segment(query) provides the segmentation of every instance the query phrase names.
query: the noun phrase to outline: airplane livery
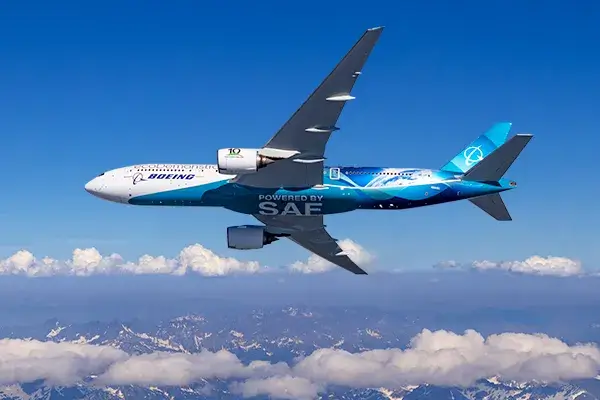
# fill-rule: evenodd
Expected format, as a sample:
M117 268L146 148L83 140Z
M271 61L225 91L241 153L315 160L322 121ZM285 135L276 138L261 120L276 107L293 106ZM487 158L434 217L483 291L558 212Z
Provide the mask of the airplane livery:
M511 124L507 122L495 124L439 169L325 166L325 148L331 134L339 129L336 125L345 103L354 99L350 92L383 29L379 27L368 30L298 110L262 148L248 149L231 147L217 150L216 164L143 164L114 169L100 174L84 186L88 192L104 200L132 205L149 206L179 206L220 207L240 213L253 215L262 224L227 227L228 248L237 249L257 249L285 237L327 260L356 274L367 274L364 270L355 264L325 229L324 216L359 210L400 210L467 199L494 218L503 221L512 220L499 193L516 188L515 181L504 178L504 174L532 138L531 134L518 134L508 139Z

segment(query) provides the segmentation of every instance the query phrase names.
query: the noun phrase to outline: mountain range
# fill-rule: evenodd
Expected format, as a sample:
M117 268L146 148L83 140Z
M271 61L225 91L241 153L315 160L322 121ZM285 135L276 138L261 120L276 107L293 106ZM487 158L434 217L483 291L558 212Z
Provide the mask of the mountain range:
M0 336L9 339L19 339L112 346L129 354L148 354L158 352L193 354L205 349L212 351L225 349L236 355L244 364L257 360L292 363L297 357L307 355L320 348L333 348L356 352L373 349L403 348L421 328L418 318L398 312L392 313L366 307L273 306L223 310L219 307L162 321L142 319L79 322L74 323L53 319L40 324L0 327ZM338 386L329 386L319 394L319 399L359 399L388 400L441 399L500 400L574 399L581 400L600 399L600 379L583 379L557 384L502 382L492 376L466 388L426 385L405 386L394 388L379 387L356 389ZM43 380L5 385L0 388L0 399L190 399L239 399L242 395L231 390L231 380L219 378L204 380L185 386L97 385L90 375L82 381L69 386L52 385ZM267 399L269 396L257 396L253 399Z

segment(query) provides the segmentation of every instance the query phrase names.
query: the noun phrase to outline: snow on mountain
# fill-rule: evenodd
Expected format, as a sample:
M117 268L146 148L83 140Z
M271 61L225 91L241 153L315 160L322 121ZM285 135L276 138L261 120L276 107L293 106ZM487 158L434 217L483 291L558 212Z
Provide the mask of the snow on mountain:
M2 327L3 336L14 338L29 338L60 343L69 343L108 345L131 354L147 354L159 351L171 353L194 354L203 349L214 351L226 349L232 352L244 363L257 360L290 362L299 356L307 355L320 348L336 348L354 352L364 349L383 349L391 347L403 347L419 328L408 323L403 319L354 310L317 308L287 307L282 309L268 308L236 313L210 312L182 316L158 323L150 321L92 321L85 323L50 321L42 325L23 327ZM319 398L324 399L355 400L359 399L384 400L448 399L459 400L600 400L600 380L588 379L560 384L523 384L502 382L495 377L478 382L470 388L442 387L429 385L409 386L394 390L390 388L350 389L343 387L330 387ZM127 386L96 387L90 382L95 377L89 376L90 380L71 387L51 387L40 381L0 387L0 399L12 400L89 399L238 399L241 395L232 393L228 381L219 379L204 380L185 387ZM268 397L254 397L261 400Z

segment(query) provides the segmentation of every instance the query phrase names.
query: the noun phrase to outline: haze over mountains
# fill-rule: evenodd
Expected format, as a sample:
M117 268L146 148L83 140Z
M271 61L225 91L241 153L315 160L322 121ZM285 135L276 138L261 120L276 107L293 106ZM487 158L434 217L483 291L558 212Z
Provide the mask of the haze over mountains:
M24 399L59 398L183 398L188 399L247 398L270 398L414 399L419 398L454 399L587 399L600 398L600 381L595 379L600 368L600 352L595 345L581 344L600 341L598 278L526 276L494 271L483 272L434 270L428 272L376 273L363 280L339 271L320 274L273 274L211 278L196 276L109 276L29 278L7 275L0 280L0 337L0 357L11 361L0 367L4 398Z

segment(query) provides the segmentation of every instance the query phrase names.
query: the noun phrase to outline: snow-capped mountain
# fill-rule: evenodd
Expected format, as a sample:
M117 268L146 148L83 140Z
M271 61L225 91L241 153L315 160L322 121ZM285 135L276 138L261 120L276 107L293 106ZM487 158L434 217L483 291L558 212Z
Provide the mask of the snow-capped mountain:
M321 348L336 348L353 352L394 347L404 347L420 328L413 320L401 315L392 315L370 309L325 307L255 308L249 311L215 310L183 316L160 322L141 320L77 323L55 320L51 320L41 325L14 327L0 327L0 337L15 339L19 338L64 343L107 345L130 354L148 354L158 352L193 354L205 349L212 351L227 349L245 363L257 360L276 362L291 362L299 356L305 356ZM468 388L425 385L408 386L395 390L388 388L350 389L346 387L330 386L319 397L323 399L360 399L387 400L440 399L501 400L572 399L583 400L600 399L600 380L588 379L567 382L560 384L523 384L502 382L490 377ZM241 398L240 394L231 391L230 381L218 378L196 382L190 385L149 386L143 385L97 385L91 375L83 381L74 385L52 385L40 380L27 383L5 385L0 388L0 399L234 399Z

